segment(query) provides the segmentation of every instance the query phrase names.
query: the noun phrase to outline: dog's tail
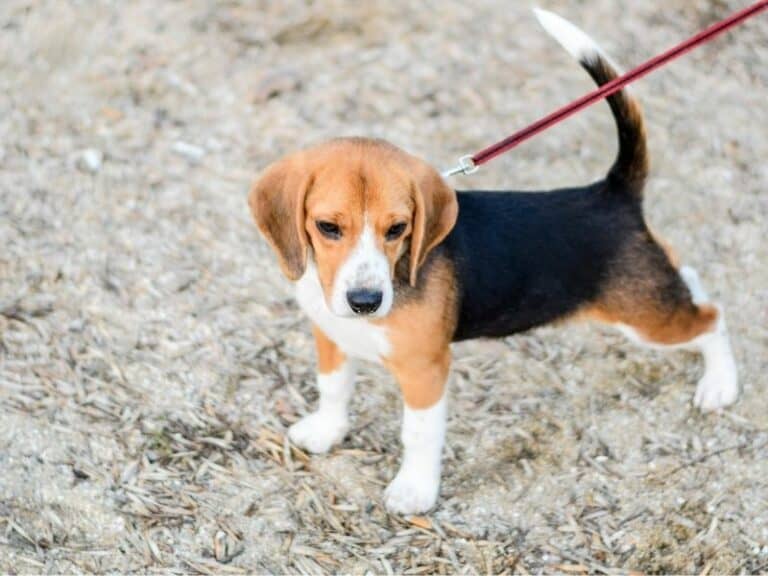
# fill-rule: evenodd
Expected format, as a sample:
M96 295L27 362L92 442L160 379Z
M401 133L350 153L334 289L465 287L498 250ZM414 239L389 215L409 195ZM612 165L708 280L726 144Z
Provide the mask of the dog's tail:
M627 190L639 199L642 195L643 186L649 170L649 162L646 145L646 136L641 109L638 103L624 89L606 98L611 109L617 125L619 145L617 157L608 174L608 179L614 180L621 189ZM619 74L609 59L589 36L572 24L554 13L538 9L534 9L537 18L546 31L558 41L570 54L576 58L597 84L601 86L616 78Z

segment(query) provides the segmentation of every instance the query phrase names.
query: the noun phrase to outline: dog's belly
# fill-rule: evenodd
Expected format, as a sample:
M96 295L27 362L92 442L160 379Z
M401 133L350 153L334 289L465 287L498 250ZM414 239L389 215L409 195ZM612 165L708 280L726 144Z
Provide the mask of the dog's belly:
M314 264L310 262L304 274L296 284L296 298L301 308L320 329L348 356L380 363L390 353L390 344L385 327L375 325L361 318L346 318L335 315L328 308L317 274Z

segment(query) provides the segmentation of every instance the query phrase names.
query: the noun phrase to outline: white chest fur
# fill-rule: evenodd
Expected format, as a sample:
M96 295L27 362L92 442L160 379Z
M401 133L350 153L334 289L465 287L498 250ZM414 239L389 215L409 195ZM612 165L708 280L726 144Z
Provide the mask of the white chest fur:
M314 264L310 261L304 274L296 284L296 298L301 308L320 329L344 352L349 356L380 363L390 353L390 343L384 327L375 325L364 319L352 317L348 318L335 315L328 308Z

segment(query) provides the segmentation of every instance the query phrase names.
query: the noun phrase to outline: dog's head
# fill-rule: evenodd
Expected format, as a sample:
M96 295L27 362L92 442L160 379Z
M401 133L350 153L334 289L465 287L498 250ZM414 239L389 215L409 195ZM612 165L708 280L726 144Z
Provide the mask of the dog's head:
M298 280L307 270L309 261L316 268L329 310L340 316L366 315L382 317L390 311L394 297L393 282L396 265L402 258L409 258L409 284L415 285L419 269L432 249L445 238L454 225L458 210L455 192L446 185L438 173L423 161L383 141L353 138L335 140L285 157L267 168L249 193L249 205L259 228L277 254L282 270L290 280Z

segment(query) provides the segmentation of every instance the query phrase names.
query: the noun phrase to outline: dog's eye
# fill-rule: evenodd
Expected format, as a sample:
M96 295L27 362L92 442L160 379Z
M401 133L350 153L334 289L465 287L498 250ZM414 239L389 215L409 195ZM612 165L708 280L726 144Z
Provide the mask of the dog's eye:
M385 234L386 240L391 241L395 240L401 236L404 232L406 228L406 223L396 223L389 227Z
M336 224L332 222L326 221L321 221L316 221L316 226L320 233L327 238L332 239L338 239L342 236L340 227Z

